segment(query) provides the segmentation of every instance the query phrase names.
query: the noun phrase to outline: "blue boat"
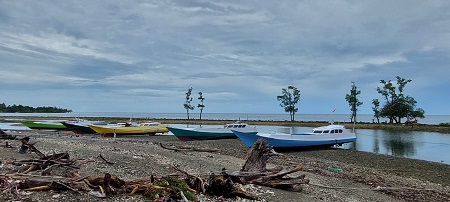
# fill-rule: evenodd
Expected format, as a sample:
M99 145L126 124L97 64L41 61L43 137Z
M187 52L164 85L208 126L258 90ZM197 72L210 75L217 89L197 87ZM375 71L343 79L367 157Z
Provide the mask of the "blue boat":
M252 147L255 142L260 138L265 138L269 145L275 148L289 148L300 147L323 146L328 146L337 145L345 143L352 142L356 140L356 134L344 128L344 126L331 124L331 125L314 128L312 132L306 133L282 133L278 132L274 133L250 132L245 132L241 131L233 130L232 131L243 143L249 147Z

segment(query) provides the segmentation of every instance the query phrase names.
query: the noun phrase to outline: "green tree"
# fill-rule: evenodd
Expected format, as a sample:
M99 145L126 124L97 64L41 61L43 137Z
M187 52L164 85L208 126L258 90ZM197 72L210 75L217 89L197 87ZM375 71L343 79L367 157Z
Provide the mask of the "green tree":
M396 78L397 80L396 85L391 81L379 80L382 85L377 87L377 92L382 95L385 100L385 104L380 111L380 116L382 117L389 118L389 123L401 123L401 118L407 118L408 122L410 118L418 118L423 118L425 111L419 108L415 109L417 102L413 97L407 96L404 93L404 89L407 84L413 80L407 79L409 80L397 76Z
M354 81L351 82L351 87L350 94L346 94L345 100L346 98L346 100L349 104L352 114L350 118L351 118L351 122L356 122L357 120L357 115L358 107L362 105L364 103L359 101L358 95L362 93L361 92L360 89L359 91Z
M294 121L295 119L295 113L299 110L295 106L298 102L300 99L300 90L293 86L288 86L288 88L287 89L283 88L282 91L282 95L278 96L277 95L277 100L280 101L281 101L280 106L284 108L285 112L289 112L291 121Z
M380 123L379 119L380 117L380 111L379 109L380 103L378 99L374 99L373 98L372 103L374 106L373 108L372 106L372 109L374 113L374 118L378 119L377 120L377 123Z
M425 115L425 111L421 108L417 108L417 109L411 112L412 113L408 115L408 122L410 122L410 120L414 119L416 122L417 118L425 118L424 113Z
M198 100L200 100L200 102L197 106L198 109L200 109L200 121L202 118L202 112L205 106L204 103L205 98L202 96L202 92L197 93L199 94Z
M63 113L72 112L72 110L55 107L38 107L36 108L28 106L20 105L21 104L17 105L15 104L6 106L3 102L1 105L0 103L0 112L9 113Z
M0 112L6 112L6 108L7 110L5 103L1 103L3 104L0 104Z
M191 103L193 99L191 96L192 92L193 87L192 89L192 87L188 89L187 93L185 93L186 97L184 98L186 98L184 106L185 110L186 109L188 121L190 119L189 114L189 110L193 110L194 108L195 107L191 105Z

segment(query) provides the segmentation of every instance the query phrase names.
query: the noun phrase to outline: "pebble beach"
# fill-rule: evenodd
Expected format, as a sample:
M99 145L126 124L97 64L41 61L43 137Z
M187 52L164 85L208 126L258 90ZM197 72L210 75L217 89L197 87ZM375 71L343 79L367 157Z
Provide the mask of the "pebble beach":
M302 191L288 191L249 184L243 188L259 196L258 201L435 201L450 201L450 165L425 161L401 158L335 148L328 149L314 149L290 151L278 151L284 155L269 158L269 166L291 166L302 165L304 169L300 174L305 174L311 183L302 186ZM211 173L219 173L223 168L230 172L239 170L249 149L238 139L215 140L183 142L171 135L159 135L133 139L124 137L108 138L97 135L79 135L66 131L56 133L52 132L34 130L25 133L33 138L29 141L35 143L36 148L46 154L62 152L68 152L72 159L90 159L91 161L80 167L79 175L102 177L106 172L126 180L147 178L151 175L160 176L170 175L177 172L172 167L176 166L197 176L207 175ZM141 196L120 195L104 199L85 193L80 194L66 191L56 193L51 191L31 192L27 191L21 194L25 200L36 201L149 201ZM3 162L19 159L26 159L37 158L34 153L19 154L17 149L20 145L19 141L7 140L13 148L0 147L1 174L7 173L8 165ZM215 150L215 152L179 151L169 150L161 148L160 144L188 148L205 148ZM234 198L229 199L211 196L199 195L197 201L251 201L246 199ZM0 199L5 201L14 200L4 192ZM110 165L99 159L99 154L115 164ZM8 131L13 134L22 135L22 132ZM5 145L5 140L1 140L0 145ZM340 168L339 172L329 168Z

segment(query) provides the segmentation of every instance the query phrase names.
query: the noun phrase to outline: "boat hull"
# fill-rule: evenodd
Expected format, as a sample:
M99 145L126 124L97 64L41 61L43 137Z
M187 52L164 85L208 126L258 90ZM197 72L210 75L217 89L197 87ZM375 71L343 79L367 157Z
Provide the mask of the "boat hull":
M198 131L194 129L185 129L168 127L169 131L173 133L177 138L183 141L205 140L224 139L230 139L237 138L237 137L231 130L217 131L212 130L210 131Z
M353 134L333 135L317 135L285 134L277 134L273 138L271 134L267 134L255 132L247 132L233 131L234 134L239 137L242 142L249 147L252 147L255 142L260 138L265 139L268 143L270 145L275 148L287 148L304 147L308 147L334 145L346 143L355 141L357 137Z
M39 129L57 130L63 130L67 129L63 124L59 123L40 123L28 121L24 121L26 122L21 122L21 124L31 129L36 129L41 130Z
M77 134L92 134L96 133L95 131L88 126L79 125L65 122L62 122L62 123L67 129L72 131L73 132Z
M108 127L102 126L90 125L88 126L96 132L96 133L105 134L127 135L137 135L148 134L165 133L170 131L164 126L166 125L162 125L158 127L138 127L140 126L132 127Z

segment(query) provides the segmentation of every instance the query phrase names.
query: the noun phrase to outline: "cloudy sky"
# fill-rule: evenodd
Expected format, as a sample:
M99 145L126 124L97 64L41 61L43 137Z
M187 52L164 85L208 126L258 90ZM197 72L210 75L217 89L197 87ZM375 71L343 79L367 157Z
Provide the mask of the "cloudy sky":
M0 1L0 103L34 106L54 106L71 109L75 112L117 112L184 113L183 105L188 88L193 87L194 105L197 105L198 92L202 92L205 99L205 113L285 113L275 97L281 94L281 89L293 85L301 91L301 101L297 104L300 114L327 114L336 109L336 113L344 114L351 112L345 97L349 92L353 80L361 92L360 100L365 103L360 107L359 113L372 114L371 99L383 99L375 90L381 80L396 80L396 76L413 80L405 87L405 94L414 97L427 114L450 114L450 1L442 0L424 1L420 0L398 1L383 0L363 1L348 0L310 1L289 0L273 1L256 0L216 1L189 0L135 1L112 0L104 1L45 1Z

